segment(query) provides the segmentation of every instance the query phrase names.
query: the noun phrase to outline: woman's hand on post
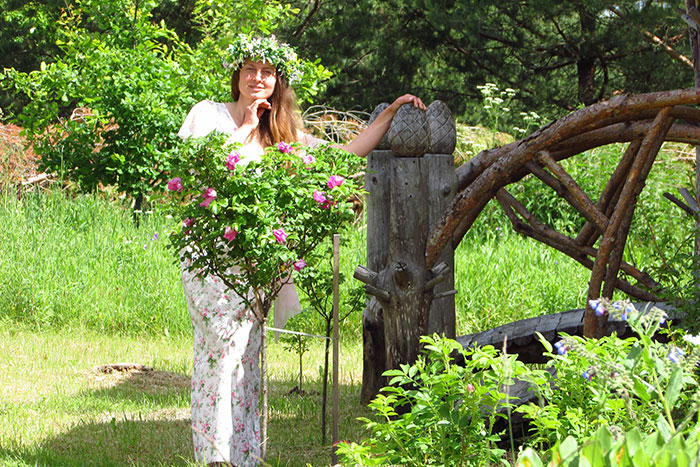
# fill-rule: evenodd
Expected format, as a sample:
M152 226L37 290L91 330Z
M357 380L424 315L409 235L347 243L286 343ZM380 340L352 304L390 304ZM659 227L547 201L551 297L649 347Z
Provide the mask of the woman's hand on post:
M425 111L426 107L420 98L411 94L405 94L405 95L398 97L389 107L394 115L399 109L402 105L407 104L413 104L413 106L422 110Z
M394 117L402 105L410 104L419 109L425 111L426 107L420 98L411 94L406 94L399 97L378 115L374 121L350 143L341 147L341 148L354 153L362 157L367 156L376 146L384 135L388 130Z

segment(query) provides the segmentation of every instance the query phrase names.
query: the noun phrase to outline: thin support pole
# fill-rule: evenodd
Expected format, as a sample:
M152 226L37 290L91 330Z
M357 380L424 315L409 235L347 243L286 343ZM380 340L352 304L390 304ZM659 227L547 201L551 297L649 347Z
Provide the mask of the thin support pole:
M340 234L334 234L333 239L333 381L332 404L332 442L333 446L332 453L332 464L336 465L338 462L336 451L336 445L339 439L338 429L339 417L339 396L338 392L339 378L339 316L339 254Z

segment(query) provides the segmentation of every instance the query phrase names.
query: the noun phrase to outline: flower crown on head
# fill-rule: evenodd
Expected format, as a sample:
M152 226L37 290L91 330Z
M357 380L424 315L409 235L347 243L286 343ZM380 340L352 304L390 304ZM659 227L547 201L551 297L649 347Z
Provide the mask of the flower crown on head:
M223 62L224 69L239 69L247 58L252 60L266 62L272 64L287 80L291 84L300 80L303 74L302 65L298 58L296 53L288 44L284 43L278 42L275 36L264 37L260 38L256 37L250 37L244 34L239 34L226 49L226 57Z

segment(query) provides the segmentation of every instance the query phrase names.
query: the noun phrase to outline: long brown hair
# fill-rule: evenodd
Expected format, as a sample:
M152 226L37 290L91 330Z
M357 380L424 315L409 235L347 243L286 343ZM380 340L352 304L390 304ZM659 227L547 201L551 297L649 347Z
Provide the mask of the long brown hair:
M274 90L271 96L268 100L271 105L271 110L265 111L259 120L257 131L249 136L249 140L257 135L263 147L273 146L280 142L292 142L298 140L298 130L302 128L301 119L296 96L293 90L288 84L286 78L276 70L276 82ZM238 100L240 96L240 68L233 72L231 80L231 94L234 101Z

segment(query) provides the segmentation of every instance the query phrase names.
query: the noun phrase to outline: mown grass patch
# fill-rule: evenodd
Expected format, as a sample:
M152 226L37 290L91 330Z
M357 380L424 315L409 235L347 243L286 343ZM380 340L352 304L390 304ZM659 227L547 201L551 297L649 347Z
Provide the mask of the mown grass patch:
M12 326L0 330L0 354L12 357L0 359L0 386L3 392L0 402L0 464L17 466L46 465L57 466L194 465L190 423L189 379L191 374L192 342L189 336L165 336L115 337L90 330L66 328L39 333ZM297 359L272 340L270 347L270 419L269 464L275 466L330 465L330 417L326 445L322 445L320 429L320 385L318 369L312 362L321 361L322 345L314 343L305 359L307 363L305 395L290 392L297 382ZM365 432L355 417L369 413L359 405L360 346L350 343L341 349L339 433L342 439L360 440ZM105 372L98 370L103 365L126 362L139 364L153 369Z

